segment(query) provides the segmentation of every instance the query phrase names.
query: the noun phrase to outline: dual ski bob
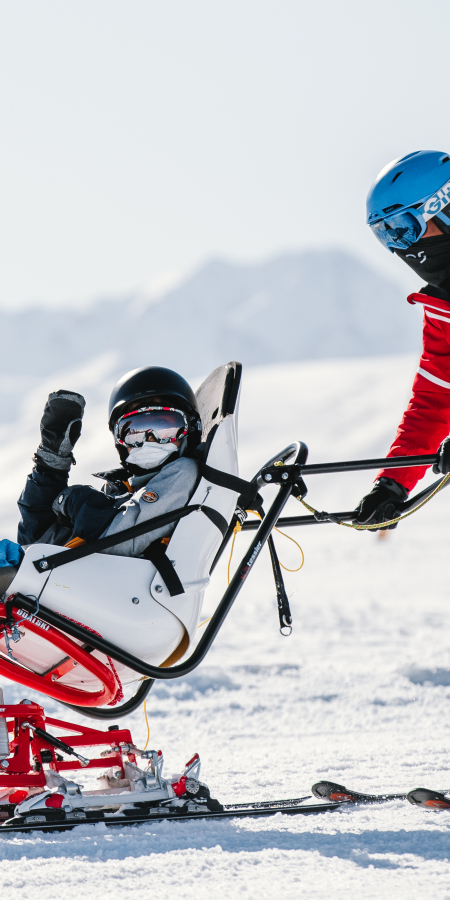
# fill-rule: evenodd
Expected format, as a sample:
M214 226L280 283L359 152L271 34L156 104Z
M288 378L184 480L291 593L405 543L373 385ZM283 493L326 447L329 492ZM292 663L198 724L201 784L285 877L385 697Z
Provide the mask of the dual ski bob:
M324 513L279 519L291 495L301 499L308 493L303 479L306 475L387 467L431 465L436 456L401 457L339 463L307 465L308 446L296 441L273 458L248 483L238 477L237 422L241 376L241 364L233 362L216 369L199 388L196 395L203 425L202 442L198 456L201 479L188 506L112 536L68 549L37 543L27 547L20 569L3 568L0 578L3 600L0 604L0 675L97 718L115 719L135 709L148 693L155 679L179 678L191 672L203 660L263 548L268 543L274 572L281 628L287 634L292 628L291 614L272 537L274 526L299 526L352 520L354 512ZM181 664L196 636L203 599L211 574L240 520L243 530L257 531L194 651ZM152 555L154 561L99 553L129 538L178 520L167 549L160 544ZM122 687L136 681L137 674L144 679L133 699L116 707L122 695ZM273 484L278 490L268 510L264 513L259 490ZM435 484L404 504L411 510L436 488ZM262 521L245 521L247 509L258 509Z
M202 441L197 455L201 478L189 505L107 538L67 548L37 543L28 547L19 569L7 568L0 572L0 675L50 697L90 717L112 721L134 710L144 700L155 680L179 678L193 671L206 655L266 542L269 547L275 581L281 633L288 634L292 629L291 613L272 536L272 528L350 521L355 514L351 511L279 518L291 495L301 500L308 493L303 478L308 475L384 467L431 465L436 456L401 457L325 464L307 465L308 446L296 441L275 456L248 483L238 477L237 424L242 365L234 361L215 370L200 387L196 395L203 426ZM42 782L42 765L47 757L55 778L62 769L45 728L43 708L25 702L26 722L19 707L0 707L0 724L12 715L13 742L0 741L0 796L13 797L15 788L28 791L17 814L28 813L42 802L46 811L32 814L48 816L48 797L33 798L34 787L45 793L47 782L35 784L29 768L37 765ZM136 804L164 806L163 816L187 815L186 796L182 813L173 803L173 785L163 780L157 756L149 756L146 772L137 768L136 750L129 736L120 741L116 735L113 741L121 778L135 795L131 807L136 815ZM212 572L239 522L244 530L257 530L196 648L183 660L195 639L204 595ZM172 522L178 522L167 546L152 544L151 560L101 554L102 550ZM190 815L243 815L295 810L298 801L255 805L211 809L204 804ZM79 807L67 802L67 815L91 808L81 801L74 782L60 783L59 793L76 797ZM86 745L111 744L110 733L90 729ZM437 488L438 482L404 504L409 510L418 506ZM278 490L266 512L259 491L271 484ZM134 696L122 704L123 688L136 680L141 675L141 684ZM34 748L34 763L24 761L22 731ZM64 746L81 746L87 734L83 731ZM246 521L246 510L258 510L259 521ZM147 793L157 789L166 796L147 800ZM58 728L78 729L58 721L46 720ZM320 810L338 808L338 801L320 805ZM135 786L139 782L146 797L138 800ZM302 807L298 812L316 812L318 807Z

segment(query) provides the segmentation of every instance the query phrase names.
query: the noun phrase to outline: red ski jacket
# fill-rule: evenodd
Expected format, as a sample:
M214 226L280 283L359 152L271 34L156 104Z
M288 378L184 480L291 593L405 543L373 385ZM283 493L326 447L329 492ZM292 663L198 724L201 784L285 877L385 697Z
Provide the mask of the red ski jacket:
M419 293L414 293L407 297L410 304L420 303L424 305L423 351L413 385L413 394L397 431L396 437L387 456L430 454L436 452L441 442L450 433L450 304L443 300ZM404 486L407 490L411 490L426 471L426 467L413 468L385 469L378 473L377 478L383 476L391 478Z

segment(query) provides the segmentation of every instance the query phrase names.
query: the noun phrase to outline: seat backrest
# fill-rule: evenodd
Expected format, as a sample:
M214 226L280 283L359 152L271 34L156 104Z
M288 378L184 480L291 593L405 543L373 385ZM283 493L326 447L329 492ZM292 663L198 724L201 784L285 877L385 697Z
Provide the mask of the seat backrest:
M221 531L200 511L180 521L171 538L167 552L183 585L185 593L172 598L157 572L151 584L151 593L155 600L173 613L182 622L190 638L195 634L204 591L209 582L209 573L212 562L222 539ZM196 396L202 421L202 443L199 450L210 467L238 476L238 447L237 422L242 368L240 363L231 362L214 370L198 389ZM235 510L238 493L213 484L202 476L190 503L195 504L200 503L219 512L229 525Z
M242 367L240 363L234 361L215 369L200 386L195 394L202 422L202 444L206 445L206 455L217 427L223 420L230 417L237 416L241 382Z

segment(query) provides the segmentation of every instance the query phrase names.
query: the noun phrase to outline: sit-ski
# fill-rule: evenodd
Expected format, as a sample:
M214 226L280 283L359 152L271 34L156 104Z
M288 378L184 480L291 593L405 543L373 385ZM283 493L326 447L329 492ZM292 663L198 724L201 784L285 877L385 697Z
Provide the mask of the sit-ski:
M69 549L37 543L28 547L18 571L3 569L0 576L0 675L55 699L85 715L111 721L133 711L144 700L156 679L180 678L195 669L204 658L266 542L269 547L275 581L281 632L287 635L292 629L291 613L272 536L273 528L352 520L355 512L327 513L279 518L291 495L302 500L307 492L303 477L310 474L405 465L431 465L436 456L404 457L326 464L306 465L308 450L303 442L294 442L271 459L248 483L238 477L237 422L241 375L241 364L234 362L216 369L196 392L203 427L202 440L197 456L201 478L188 506L115 535ZM180 785L161 776L161 758L152 751L137 751L128 732L98 731L47 719L41 706L25 701L17 706L0 708L0 724L7 722L15 737L0 739L0 797L9 798L2 812L15 812L13 822L2 825L3 829L22 827L71 827L79 821L106 821L110 824L161 818L317 812L338 808L339 803L303 805L297 800L221 807L198 780L199 759L192 760L181 778L192 787L180 794ZM74 766L99 767L109 756L119 773L102 793L83 793L75 782L66 781L60 773L75 764L57 759L55 737L45 730L45 723L77 733L62 741L71 752L77 747L104 744L110 748L98 759ZM236 528L257 531L194 651L182 662L195 638L204 595L214 569ZM102 554L101 550L171 522L177 522L169 543L153 561ZM138 673L143 679L133 698L121 704L123 688L135 680ZM269 484L278 488L268 510L264 512L260 491ZM411 510L437 489L435 484L404 504ZM24 741L30 744L36 761L25 760ZM247 520L247 510L257 510L260 520ZM136 757L145 761L146 769L137 768Z

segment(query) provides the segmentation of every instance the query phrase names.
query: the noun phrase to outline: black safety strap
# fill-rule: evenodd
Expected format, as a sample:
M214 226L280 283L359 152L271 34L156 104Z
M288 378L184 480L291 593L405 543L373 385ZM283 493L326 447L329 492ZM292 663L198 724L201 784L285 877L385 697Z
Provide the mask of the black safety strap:
M201 510L218 529L224 538L228 528L228 524L226 519L218 511L211 507L207 506L200 506Z
M234 475L222 471L210 466L202 461L197 460L198 467L203 476L212 483L222 487L227 488L240 494L246 491L253 490L257 491L257 483L249 482Z
M159 539L151 543L144 552L143 556L150 561L151 561L161 576L168 590L171 597L180 595L184 593L184 588L172 563L166 554L166 549Z
M207 480L216 485L234 491L240 495L238 505L244 508L251 508L258 495L258 486L256 482L250 482L233 475L214 468L199 460L197 460L200 472Z
M227 520L216 510L211 507L198 504L194 504L164 514L131 527L121 532L84 544L60 552L33 562L34 567L40 572L50 571L68 563L105 550L177 521L195 511L201 510L219 530L224 537L228 528ZM256 482L249 482L236 476L211 467L202 461L197 460L200 473L210 482L240 494L239 500L244 500L238 505L250 508L259 494Z
M131 527L115 534L101 538L95 541L65 550L33 562L34 567L40 572L50 571L68 563L105 550L129 540L151 532L181 519L193 512L201 510L220 531L224 536L228 526L225 518L213 508L196 504L177 509Z

